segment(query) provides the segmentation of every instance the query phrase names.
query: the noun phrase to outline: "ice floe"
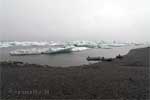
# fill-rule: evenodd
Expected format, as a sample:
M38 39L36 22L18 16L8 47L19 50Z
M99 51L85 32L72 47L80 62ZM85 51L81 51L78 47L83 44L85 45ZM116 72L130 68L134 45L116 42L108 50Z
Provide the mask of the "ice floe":
M72 48L73 53L74 52L83 51L89 49L91 48L83 47L76 47Z
M106 48L115 47L119 47L128 45L132 45L129 43L117 43L111 42L113 43L109 43L102 41L97 42L99 41L77 41L61 42L62 41L56 42L52 41L48 42L46 41L42 42L44 41L38 42L25 41L21 42L15 41L13 42L0 42L0 48L3 48L15 46L24 46L22 47L27 46L71 46L80 47L95 48L104 48L102 47Z
M50 49L48 48L33 48L29 49L18 49L10 52L10 55L34 55L43 54L41 53L46 52Z
M125 43L113 42L97 41L74 41L64 42L58 41L60 42L51 41L49 42L45 41L37 42L25 41L21 42L15 41L13 42L0 42L0 48L5 48L17 46L22 47L20 46L24 47L33 46L32 48L29 49L23 49L15 50L10 52L11 55L23 55L40 54L49 54L64 53L68 53L72 52L81 51L94 48L98 48L109 49L116 47L121 47L125 46L134 45L136 46L138 44L134 43ZM33 48L35 45L37 47L35 48ZM37 48L39 46L41 48Z

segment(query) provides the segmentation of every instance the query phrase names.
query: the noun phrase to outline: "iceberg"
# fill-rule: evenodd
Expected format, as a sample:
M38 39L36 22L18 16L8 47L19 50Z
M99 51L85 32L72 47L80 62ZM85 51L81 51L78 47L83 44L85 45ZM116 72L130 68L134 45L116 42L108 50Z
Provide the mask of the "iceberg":
M76 47L83 47L92 48L96 48L97 46L98 45L94 42L90 41L74 41L70 42L67 44L72 45Z
M14 55L38 55L42 53L47 51L48 49L49 48L44 48L40 49L36 48L31 48L33 49L20 49L9 52L11 53L9 54L13 56Z
M21 42L14 41L16 42L11 42L11 44L13 44L15 46L42 46L49 45L49 42L31 42L27 41Z
M64 53L77 52L89 49L98 48L106 49L110 49L114 47L119 47L131 45L130 43L125 43L111 42L97 41L93 42L95 41L76 41L62 42L58 41L60 42L49 41L51 42L31 42L27 41L21 42L13 41L15 42L0 42L0 48L15 46L36 46L36 47L29 49L23 49L15 50L10 52L10 55L27 55L48 54L55 54ZM40 46L40 48L36 48L39 46ZM45 45L47 47L44 47ZM43 47L41 47L42 45Z
M113 42L107 43L109 42L99 41L73 41L65 42L57 41L59 42L51 41L50 42L42 41L38 42L38 41L33 42L29 41L23 41L21 42L15 41L11 42L0 42L0 48L5 48L15 46L21 46L25 47L32 46L43 46L43 47L45 46L56 47L54 46L59 47L63 47L72 46L74 47L74 51L75 51L75 47L82 47L80 48L76 48L77 51L79 51L84 48L84 49L87 48L85 49L90 48L102 48L106 49L114 47L120 47L124 46L131 45L130 43L125 43Z
M15 41L13 42L0 42L0 48L14 46L47 46L52 45L52 43L46 42L31 42L27 41L21 42Z
M41 52L44 54L55 54L64 53L68 53L72 52L72 48L71 47L67 47L61 48L63 47L60 47L56 48L50 48L45 52Z
M43 41L39 42L23 41L22 42L14 41L12 42L0 42L0 48L15 46L71 46L80 47L95 48L100 48L104 46L102 45L113 47L118 47L128 45L127 43L115 43L117 42L113 43L115 42L111 43L107 43L103 41L95 42L97 41L76 41L62 42L59 41L59 42L50 41L50 42Z
M91 48L83 47L76 47L72 48L73 53L74 52L77 52L90 49Z
M10 47L13 46L8 43L0 43L0 48L5 48Z
M10 52L10 55L14 56L17 55L15 56L20 55L33 55L48 54L56 54L65 53L69 53L73 52L86 50L90 48L84 47L80 47L68 46L66 47L59 47L51 48L53 47L49 48L38 48L24 49L18 49Z
M72 48L64 47L66 48L38 48L24 49L20 49L9 52L11 53L9 54L13 56L18 55L34 55L47 54L53 54L64 53L68 53L72 52Z
M113 47L118 47L127 46L127 44L122 44L124 43L120 44L122 43L111 43L113 44L108 44L108 46Z

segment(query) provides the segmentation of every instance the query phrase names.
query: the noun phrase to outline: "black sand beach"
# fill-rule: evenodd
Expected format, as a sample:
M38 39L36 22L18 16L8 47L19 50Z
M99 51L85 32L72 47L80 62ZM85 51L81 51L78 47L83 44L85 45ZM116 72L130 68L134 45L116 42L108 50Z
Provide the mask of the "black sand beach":
M19 62L0 62L1 78L1 99L49 99L91 99L106 100L104 99L119 100L150 100L149 93L149 68L150 58L149 60L150 52L150 48L141 48L132 50L126 55L121 59L115 59L109 62L102 62L89 65L76 66L68 67L62 68L64 67L53 67L46 65L27 64Z

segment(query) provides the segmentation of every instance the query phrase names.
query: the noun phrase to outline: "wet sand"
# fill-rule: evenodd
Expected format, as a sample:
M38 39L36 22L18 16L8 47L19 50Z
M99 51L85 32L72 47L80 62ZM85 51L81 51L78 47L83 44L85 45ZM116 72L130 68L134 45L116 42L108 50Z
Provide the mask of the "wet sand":
M149 66L150 58L149 60L150 52L150 48L141 48L132 50L126 55L121 59L115 59L109 62L102 62L89 65L75 66L65 68L61 67L52 67L47 65L27 64L20 62L0 62L1 78L1 98L4 99L61 99L94 99L103 100L107 99L116 100L116 99L121 100L127 100L125 99L134 100L146 100L150 99L149 94Z

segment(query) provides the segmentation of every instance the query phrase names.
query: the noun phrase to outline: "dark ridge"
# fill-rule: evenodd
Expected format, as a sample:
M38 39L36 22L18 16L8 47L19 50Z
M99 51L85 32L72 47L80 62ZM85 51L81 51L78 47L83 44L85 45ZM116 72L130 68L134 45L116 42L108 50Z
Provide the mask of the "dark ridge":
M146 48L134 49L129 52L124 58L123 61L124 64L128 66L144 66L148 67L150 61L149 56L150 58L150 47L148 47Z

